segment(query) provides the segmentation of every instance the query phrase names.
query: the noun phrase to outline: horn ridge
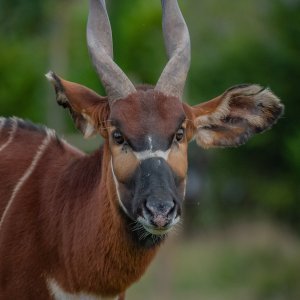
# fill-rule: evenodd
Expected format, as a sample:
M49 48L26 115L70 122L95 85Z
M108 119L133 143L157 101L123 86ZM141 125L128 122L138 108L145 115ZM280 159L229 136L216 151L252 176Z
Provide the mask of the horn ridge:
M163 10L162 21L163 32L166 50L169 60L162 73L156 85L155 89L165 94L175 96L181 99L183 93L184 87L190 64L191 51L190 46L190 38L188 29L179 7L177 0L161 0Z
M90 0L90 8L87 27L87 41L88 47L93 64L104 86L110 102L116 100L127 97L130 94L136 92L136 90L134 86L117 64L113 60L113 52L112 35L110 23L106 8L105 0Z

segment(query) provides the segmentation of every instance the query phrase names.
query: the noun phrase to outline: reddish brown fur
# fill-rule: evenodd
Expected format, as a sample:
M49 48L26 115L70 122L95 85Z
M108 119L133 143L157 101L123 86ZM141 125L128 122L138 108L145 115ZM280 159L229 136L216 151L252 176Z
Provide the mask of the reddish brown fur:
M110 164L112 157L116 160L114 164L118 179L125 180L135 170L137 163L136 158L126 156L127 163L120 155L120 147L112 142L111 134L114 127L119 125L126 138L130 140L144 139L147 133L157 133L161 139L172 139L180 125L186 128L186 134L181 142L172 144L167 163L184 183L187 166L187 144L195 134L197 142L205 147L222 146L235 146L245 142L253 134L269 128L278 118L283 110L282 104L270 91L260 90L260 86L242 86L230 89L219 97L195 107L183 104L177 98L165 96L151 89L139 90L127 98L113 103L109 106L105 98L98 95L82 86L63 81L66 97L60 103L71 110L75 122L80 121L78 127L84 131L88 122L106 139L101 149L89 156L85 155L53 137L31 175L24 183L16 195L0 229L0 299L51 299L46 284L47 279L54 279L66 292L73 293L83 292L105 296L124 296L123 292L142 275L157 251L157 246L147 250L134 241L121 213L117 197ZM19 127L11 144L0 152L0 210L2 215L17 183L31 164L33 158L46 135L46 131L29 129L19 120ZM0 132L0 147L8 140L11 125L3 128ZM120 121L117 125L111 121Z
M185 115L182 105L178 98L168 97L156 92L152 89L146 89L144 90L139 90L136 94L129 97L112 105L111 110L110 119L116 120L120 121L119 127L127 140L135 141L144 139L146 134L153 133L158 135L162 140L167 141L173 138L174 134L185 119ZM129 152L124 154L118 151L118 146L111 142L111 149L114 160L114 170L119 181L123 182L133 174L139 162L135 156ZM187 143L180 144L172 153L168 162L174 172L181 178L185 178L187 169ZM111 134L116 127L114 126L109 126L108 131ZM170 114L170 107L172 110L172 114Z
M110 118L120 120L123 124L121 129L129 140L135 140L140 138L150 132L156 132L166 137L172 136L179 125L177 121L184 121L185 116L181 101L177 98L173 97L168 97L160 93L156 92L152 89L146 90L138 90L136 94L130 96L121 101L115 101L111 107ZM170 115L170 109L172 112Z
M67 291L72 293L83 292L105 295L116 295L122 292L142 275L157 249L146 250L138 246L130 237L120 213L115 197L115 190L109 165L110 150L107 143L98 151L90 156L79 154L53 139L36 168L15 198L0 230L0 299L50 299L45 280L52 277ZM44 135L38 132L29 132L23 129L18 129L18 139L14 139L9 149L5 149L1 154L0 173L0 199L2 209L6 205L14 186L30 163ZM11 159L19 162L14 170L8 166ZM31 143L26 142L31 135Z

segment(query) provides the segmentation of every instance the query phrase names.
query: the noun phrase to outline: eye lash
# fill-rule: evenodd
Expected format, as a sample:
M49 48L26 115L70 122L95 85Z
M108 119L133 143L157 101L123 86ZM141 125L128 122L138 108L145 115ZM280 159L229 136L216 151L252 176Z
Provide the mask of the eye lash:
M176 142L178 144L182 142L184 138L185 134L185 128L181 125L179 129L177 131L174 136L174 142ZM180 133L180 138L178 138L178 136ZM182 132L179 133L180 129Z

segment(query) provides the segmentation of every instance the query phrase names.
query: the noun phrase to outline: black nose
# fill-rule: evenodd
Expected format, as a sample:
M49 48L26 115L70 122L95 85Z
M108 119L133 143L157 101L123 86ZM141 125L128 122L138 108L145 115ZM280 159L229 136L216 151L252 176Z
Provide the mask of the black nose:
M172 221L175 216L176 212L176 205L174 201L172 200L162 201L164 200L158 200L148 199L145 204L145 209L144 213L148 220L154 225L161 228L166 226Z

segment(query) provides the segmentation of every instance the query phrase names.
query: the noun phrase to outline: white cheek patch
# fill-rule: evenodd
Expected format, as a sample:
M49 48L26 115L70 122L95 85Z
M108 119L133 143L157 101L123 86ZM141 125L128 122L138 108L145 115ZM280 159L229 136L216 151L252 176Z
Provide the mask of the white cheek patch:
M48 284L48 288L52 296L55 300L118 300L115 297L111 298L104 297L83 293L72 294L67 292L62 289L54 279L49 279L47 280Z
M133 152L137 159L141 161L141 160L145 160L151 158L162 158L167 161L168 160L169 154L171 150L169 149L165 151L160 150L154 151L150 150L140 151L142 152L137 152L133 151Z
M111 161L111 168L114 181L117 195L118 199L118 201L121 207L125 213L129 218L131 218L128 212L121 199L119 191L119 183L115 175L113 167L112 158Z

